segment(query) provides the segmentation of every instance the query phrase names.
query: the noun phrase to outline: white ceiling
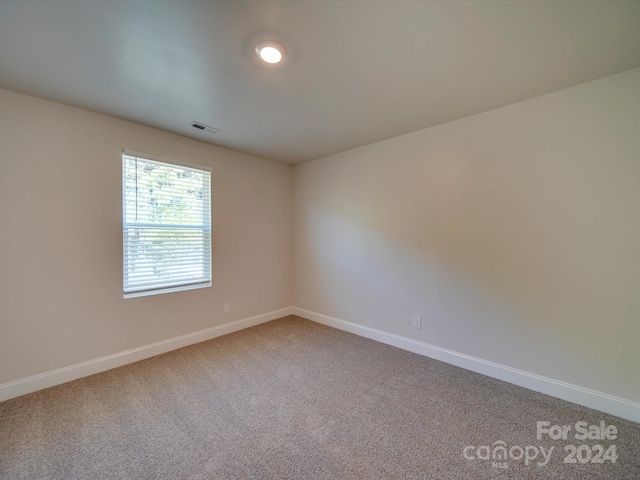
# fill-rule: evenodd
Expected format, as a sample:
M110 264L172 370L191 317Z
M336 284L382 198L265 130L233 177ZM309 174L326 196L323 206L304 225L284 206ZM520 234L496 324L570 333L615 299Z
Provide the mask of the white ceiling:
M514 1L294 0L290 1L82 0L0 0L0 86L146 124L278 161L295 164L459 118L640 66L640 1ZM260 64L253 49L260 40L276 40L284 45L288 52L285 63L275 68ZM188 126L195 120L223 130L213 137Z

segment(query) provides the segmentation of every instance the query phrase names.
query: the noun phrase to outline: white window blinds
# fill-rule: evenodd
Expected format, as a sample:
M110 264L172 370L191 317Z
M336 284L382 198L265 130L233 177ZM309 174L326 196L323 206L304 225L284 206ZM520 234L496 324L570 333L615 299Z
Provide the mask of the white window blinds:
M189 166L166 161L124 150L122 159L123 163L123 277L124 297L129 297L211 286L211 171L205 167Z

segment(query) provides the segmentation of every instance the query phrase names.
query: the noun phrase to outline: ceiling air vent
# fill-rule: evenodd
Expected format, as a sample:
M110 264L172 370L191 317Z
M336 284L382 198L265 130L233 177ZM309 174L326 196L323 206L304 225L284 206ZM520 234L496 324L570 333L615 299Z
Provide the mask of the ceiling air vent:
M215 134L221 132L221 130L215 128L195 121L191 123L191 126L197 129L211 134Z

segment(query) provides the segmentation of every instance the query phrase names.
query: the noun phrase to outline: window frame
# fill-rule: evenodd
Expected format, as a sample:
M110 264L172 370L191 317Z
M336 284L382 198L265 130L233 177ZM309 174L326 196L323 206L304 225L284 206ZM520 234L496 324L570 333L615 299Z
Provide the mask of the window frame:
M121 155L121 168L122 182L121 201L122 253L122 274L123 298L134 298L211 287L213 274L212 267L212 233L213 229L212 210L212 167L201 165L156 155L123 148ZM208 208L209 218L208 231L209 235L208 250L208 281L178 285L178 284L155 288L151 287L143 290L125 292L126 267L125 263L126 247L126 239L125 234L127 222L125 220L125 183L126 179L125 174L125 157L132 157L177 167L182 167L195 170L209 174L208 197ZM192 228L185 225L185 229Z

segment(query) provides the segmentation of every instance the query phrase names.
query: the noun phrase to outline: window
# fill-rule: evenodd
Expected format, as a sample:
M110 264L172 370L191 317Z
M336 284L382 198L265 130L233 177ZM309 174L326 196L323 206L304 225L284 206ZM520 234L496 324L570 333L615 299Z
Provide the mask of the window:
M122 159L123 169L123 289L125 298L184 290L211 286L211 172L209 168L185 164L124 150Z

